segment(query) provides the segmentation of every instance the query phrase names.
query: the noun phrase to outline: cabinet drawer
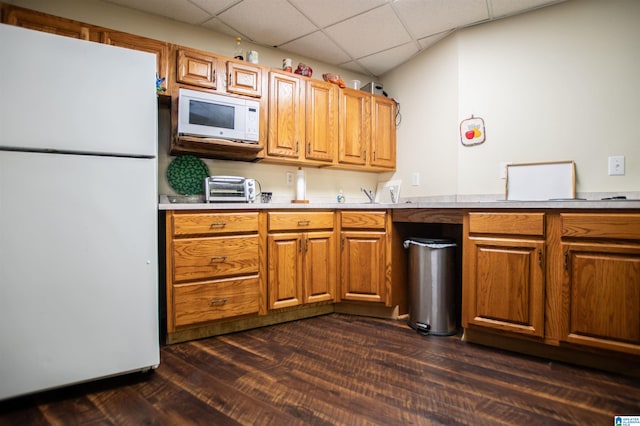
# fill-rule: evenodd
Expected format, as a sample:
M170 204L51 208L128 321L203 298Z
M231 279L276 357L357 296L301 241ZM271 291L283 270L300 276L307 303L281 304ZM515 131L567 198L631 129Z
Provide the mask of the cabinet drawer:
M258 273L259 262L258 257L258 235L253 236L234 236L203 238L194 238L177 240L173 241L174 263L174 282L238 275Z
M257 232L258 228L258 212L248 212L246 213L174 213L173 218L173 233L175 236L198 235L212 235L226 233Z
M385 229L386 212L382 211L372 212L350 211L341 211L341 224L342 228L359 229Z
M298 230L321 229L332 229L334 226L334 212L270 212L268 215L268 231Z
M562 237L591 238L626 239L627 240L640 240L640 214L561 214L562 224Z
M544 236L544 213L492 213L481 212L477 213L469 213L469 232L474 233L483 233L502 234L521 235Z
M243 279L230 279L174 286L175 322L177 327L246 314L258 313L259 308L259 286L257 276Z

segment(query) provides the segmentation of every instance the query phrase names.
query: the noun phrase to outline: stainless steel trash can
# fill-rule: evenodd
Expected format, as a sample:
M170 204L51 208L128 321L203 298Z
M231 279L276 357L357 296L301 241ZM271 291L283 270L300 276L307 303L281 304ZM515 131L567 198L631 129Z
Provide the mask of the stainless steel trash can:
M454 335L457 331L456 325L455 296L455 255L456 245L454 241L446 239L426 238L408 238L404 243L404 247L409 249L408 275L409 281L409 316L408 325L422 334L443 335Z

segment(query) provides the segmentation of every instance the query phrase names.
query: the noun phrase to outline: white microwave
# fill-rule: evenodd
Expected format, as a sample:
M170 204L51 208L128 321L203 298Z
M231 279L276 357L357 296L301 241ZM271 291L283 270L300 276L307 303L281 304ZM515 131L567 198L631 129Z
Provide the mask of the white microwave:
M226 139L252 143L257 143L259 139L260 106L258 101L180 88L178 103L178 127L177 131L179 135Z

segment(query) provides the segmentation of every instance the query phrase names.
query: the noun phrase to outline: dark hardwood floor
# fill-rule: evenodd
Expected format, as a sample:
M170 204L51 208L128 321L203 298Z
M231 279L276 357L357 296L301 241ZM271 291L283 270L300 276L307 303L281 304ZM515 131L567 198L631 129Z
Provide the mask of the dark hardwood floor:
M404 322L335 314L196 341L162 347L160 368L149 374L134 374L0 402L0 425L194 425L428 425L432 424L507 425L614 425L614 415L640 414L640 382L636 379L515 354L462 342L459 337L423 337L408 328Z

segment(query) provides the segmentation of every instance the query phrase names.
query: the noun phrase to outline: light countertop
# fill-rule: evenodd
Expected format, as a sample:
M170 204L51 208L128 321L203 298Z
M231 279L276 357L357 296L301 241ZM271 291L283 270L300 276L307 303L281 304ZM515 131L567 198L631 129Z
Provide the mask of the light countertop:
M356 210L388 209L488 209L588 209L623 210L640 210L640 199L626 200L580 200L526 201L496 200L412 200L395 204L369 203L358 203L312 202L306 204L289 202L281 203L277 202L267 203L211 203L197 202L171 203L168 195L160 195L158 209L163 210L280 210L305 209L325 209Z

